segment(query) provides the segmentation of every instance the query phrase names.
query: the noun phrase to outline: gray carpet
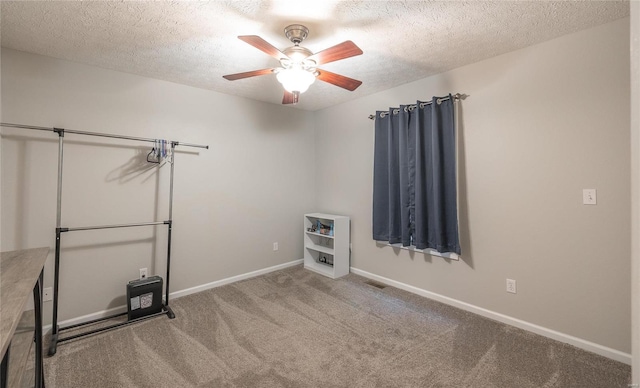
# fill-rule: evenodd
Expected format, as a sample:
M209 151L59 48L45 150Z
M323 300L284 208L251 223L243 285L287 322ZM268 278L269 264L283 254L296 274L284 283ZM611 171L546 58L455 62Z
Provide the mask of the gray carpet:
M113 331L61 344L55 357L44 359L48 388L95 387L314 387L507 387L511 388L542 387L626 387L630 380L630 367L582 350L390 287L380 289L368 284L366 279L352 274L338 280L332 280L297 267L291 268L177 299L170 303L178 318L171 320L163 316Z

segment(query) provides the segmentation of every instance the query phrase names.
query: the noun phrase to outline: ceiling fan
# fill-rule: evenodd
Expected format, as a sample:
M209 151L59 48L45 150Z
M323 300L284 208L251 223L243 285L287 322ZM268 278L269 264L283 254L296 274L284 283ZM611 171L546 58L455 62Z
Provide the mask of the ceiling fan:
M239 39L251 45L269 55L279 60L280 67L257 70L222 76L226 79L232 81L240 79L269 74L276 74L278 80L283 86L285 90L282 104L294 104L298 102L300 93L304 93L316 79L353 91L361 85L361 81L317 68L316 66L363 54L359 47L349 40L321 51L314 53L299 44L308 36L309 31L307 27L299 24L288 25L284 30L285 36L295 45L281 51L257 35L238 36Z

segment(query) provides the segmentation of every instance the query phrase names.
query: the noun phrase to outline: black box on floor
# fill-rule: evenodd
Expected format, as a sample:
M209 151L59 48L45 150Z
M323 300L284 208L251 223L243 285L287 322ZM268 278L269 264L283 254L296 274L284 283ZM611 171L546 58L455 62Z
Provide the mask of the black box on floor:
M127 294L128 320L132 320L162 311L162 297L163 279L159 276L153 276L143 279L130 281L127 285Z

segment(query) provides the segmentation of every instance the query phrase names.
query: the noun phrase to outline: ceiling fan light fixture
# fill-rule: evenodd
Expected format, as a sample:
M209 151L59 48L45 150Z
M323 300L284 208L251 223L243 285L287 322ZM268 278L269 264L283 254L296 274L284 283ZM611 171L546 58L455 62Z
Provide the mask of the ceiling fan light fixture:
M277 80L283 85L284 89L291 93L295 92L304 93L309 87L315 81L316 77L314 73L303 69L299 66L294 66L287 69L282 69L277 72Z
M277 79L285 90L281 104L296 104L301 93L305 92L316 79L352 91L359 87L362 83L361 81L320 69L317 66L363 54L362 50L354 43L349 40L315 53L299 44L308 36L309 30L304 25L295 24L285 27L285 34L294 45L282 51L272 45L257 35L246 35L238 36L239 39L279 61L280 67L257 70L233 74L223 75L224 78L231 81L269 74L276 74Z

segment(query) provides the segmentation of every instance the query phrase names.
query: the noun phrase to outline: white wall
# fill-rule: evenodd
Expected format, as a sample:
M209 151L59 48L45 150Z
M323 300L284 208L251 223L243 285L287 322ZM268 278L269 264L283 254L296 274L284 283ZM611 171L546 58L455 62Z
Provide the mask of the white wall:
M8 122L155 138L163 138L210 145L209 150L180 147L176 155L171 290L176 291L302 258L302 214L314 210L314 178L311 166L314 159L314 129L311 113L230 96L204 90L10 50L2 50L2 95L3 121ZM65 139L62 227L166 220L167 216L169 164L149 171L144 160L151 145L66 134ZM63 234L59 321L122 305L126 282L137 277L139 267L150 267L155 273L164 274L166 226L155 228L134 228ZM5 250L54 245L57 161L57 137L54 133L6 129L2 129L2 245ZM52 286L52 254L46 268L45 286ZM50 303L45 303L45 318L50 319ZM279 242L279 252L272 251L272 242Z
M631 350L630 325L630 273L629 19L625 19L593 28L316 112L316 154L324 160L316 165L318 210L352 216L353 267L629 354ZM366 118L377 110L451 93L466 93L470 96L460 104L460 227L462 234L463 259L459 262L375 245L371 237L372 176L374 135L372 122ZM583 188L597 188L598 206L581 205ZM505 278L516 279L519 292L515 295L505 293Z

